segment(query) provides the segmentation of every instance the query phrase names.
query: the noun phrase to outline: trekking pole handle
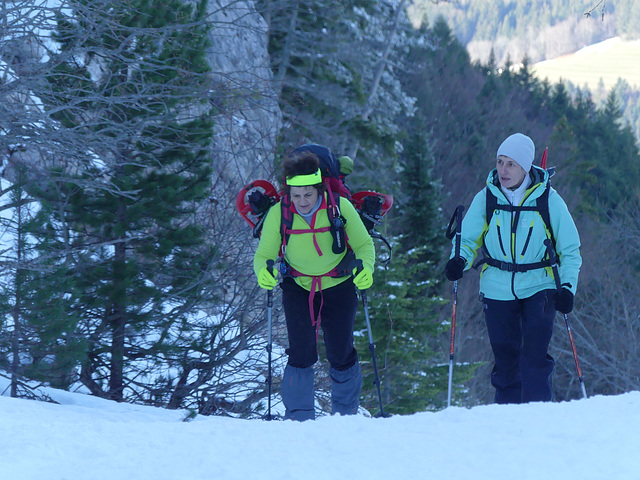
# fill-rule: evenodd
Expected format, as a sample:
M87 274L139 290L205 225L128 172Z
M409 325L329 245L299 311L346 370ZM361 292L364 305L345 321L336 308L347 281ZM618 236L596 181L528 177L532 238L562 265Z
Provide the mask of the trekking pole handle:
M557 256L552 244L551 240L547 238L543 242L546 247L548 256L551 263L551 267L553 272L556 286L556 288L559 292L561 289L561 281L559 277L558 271L557 260Z
M455 253L456 257L460 258L461 238L461 232L462 214L465 208L463 205L459 205L456 209L455 214L456 212L456 238Z
M269 316L271 315L270 308L272 307L273 303L273 290L268 290L267 293L267 306L269 309ZM268 273L269 272L273 277L274 273L274 260L270 259L266 261Z
M455 210L448 225L446 232L446 238L450 240L455 236L456 237L455 252L455 257L460 257L461 230L462 214L465 208L464 205L458 205ZM454 228L454 222L455 224L455 231Z
M367 318L367 322L368 320L368 300L366 292L366 290L359 290L363 303L365 310L365 315ZM363 263L361 259L356 259L352 265L355 265L356 273L355 271L354 277L358 275L363 269Z
M356 271L355 275L359 274L363 269L363 263L361 259L356 259L354 262L355 267Z

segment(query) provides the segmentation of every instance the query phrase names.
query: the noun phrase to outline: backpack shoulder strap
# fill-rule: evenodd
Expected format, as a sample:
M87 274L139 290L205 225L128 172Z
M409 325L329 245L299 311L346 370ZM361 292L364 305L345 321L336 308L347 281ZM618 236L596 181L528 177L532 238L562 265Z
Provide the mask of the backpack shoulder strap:
M293 213L291 210L291 201L289 195L282 195L280 202L281 204L281 229L282 243L280 251L280 256L283 256L289 239L290 237L293 224ZM327 212L330 224L333 225L333 220L336 216L340 216L340 195L329 192L327 196L328 197L327 206Z
M488 226L495 210L500 209L512 211L533 210L537 211L540 215L549 234L552 244L555 249L555 237L551 225L549 209L549 203L550 183L547 184L543 192L536 200L536 207L503 206L498 204L496 196L491 192L489 188L486 188L486 220Z
M289 195L283 195L280 200L281 206L281 231L282 243L279 254L280 256L284 256L284 252L289 238L293 223L293 213L291 210L291 201Z
M485 215L487 227L489 225L492 217L498 205L496 196L490 191L490 188L486 187L486 211Z
M340 216L340 196L338 192L334 192L330 187L328 187L327 194L327 212L330 223L333 223L333 219L337 216Z
M552 229L551 224L549 209L549 203L550 183L548 182L542 194L536 199L537 209L542 218L548 232L550 236L550 239L555 251L555 245L556 243L554 233Z

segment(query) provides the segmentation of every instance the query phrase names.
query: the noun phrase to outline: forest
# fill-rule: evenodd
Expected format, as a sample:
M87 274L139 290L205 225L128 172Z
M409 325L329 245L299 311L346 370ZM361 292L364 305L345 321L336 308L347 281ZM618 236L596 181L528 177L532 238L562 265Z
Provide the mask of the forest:
M444 1L419 0L412 3L408 10L413 24L418 25L424 22L431 24L440 15L446 17L456 36L468 49L473 59L487 61L492 49L501 66L508 58L517 63L525 56L535 62L574 52L587 45L594 44L614 36L636 39L640 36L640 2L633 0L624 2L583 0L572 2L553 0L502 0L488 4L480 0Z
M508 1L494 2L489 8L485 2L474 0L458 2L433 2L429 0L421 0L413 3L408 9L412 24L418 25L424 22L431 24L440 16L446 18L458 40L465 46L473 61L484 63L495 61L498 66L518 69L523 61L534 63L573 53L587 46L615 37L630 40L640 39L640 1L621 2L584 0L572 3L551 1ZM638 87L621 78L613 88L624 119L632 128L636 137L640 137L640 108ZM593 100L600 107L604 105L610 92L602 86L591 90ZM572 96L579 95L578 90L587 90L585 86L565 79L565 85Z
M537 160L548 146L549 164L556 167L553 184L567 202L581 234L583 262L574 311L569 315L589 395L620 393L640 388L638 303L640 155L637 138L625 121L615 92L598 106L589 92L538 81L529 71L526 58L520 69L503 68L493 56L475 62L443 16L416 28L407 13L408 1L256 0L234 18L239 2L144 0L90 1L68 0L54 6L23 1L4 2L5 21L0 39L2 160L0 298L0 374L11 378L11 396L30 397L34 382L116 400L217 415L260 418L266 406L265 304L250 268L256 241L233 207L236 193L248 182L263 177L277 183L283 154L305 142L320 143L355 160L355 171L346 179L354 190L373 190L394 195L394 206L379 229L392 245L392 255L376 241L379 260L369 301L385 411L400 415L445 407L452 285L442 275L451 248L444 231L456 205L468 205L495 164L496 147L512 132L524 132L535 141ZM454 403L464 407L492 402L491 355L478 299L477 272L469 272L459 283ZM237 41L256 31L263 38L269 73L261 81L237 81L239 73L260 76L237 62L213 61L230 56L214 40L233 26L240 33L228 36ZM554 388L557 401L581 397L566 331L558 316L551 353L557 360ZM363 315L359 313L357 345L366 379L361 403L374 415L378 410ZM274 388L278 388L286 344L282 312L275 308ZM322 353L317 366L317 403L326 410L329 390ZM241 155L252 160L242 166L219 159ZM36 44L42 53L35 60L20 49ZM246 111L270 113L277 104L272 123ZM244 134L251 128L266 132L258 141ZM239 132L232 142L226 131Z

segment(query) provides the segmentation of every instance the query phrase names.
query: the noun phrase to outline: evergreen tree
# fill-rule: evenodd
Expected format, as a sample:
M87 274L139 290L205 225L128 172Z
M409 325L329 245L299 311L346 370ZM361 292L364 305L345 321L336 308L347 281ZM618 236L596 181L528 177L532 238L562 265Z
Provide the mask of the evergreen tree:
M0 197L4 201L0 223L4 245L2 252L2 281L0 295L0 352L0 368L11 373L11 396L20 396L28 393L20 388L25 379L33 379L64 388L70 383L81 352L77 347L82 343L74 334L74 322L66 314L67 277L43 283L39 280L46 277L52 272L53 259L41 250L33 233L43 224L40 205L30 193L34 191L27 169L23 166L14 172L15 183L3 179Z
M71 182L49 183L40 192L52 217L47 227L72 251L56 273L73 277L72 306L82 319L79 326L87 342L87 351L81 366L80 380L93 394L119 400L152 398L153 383L166 373L170 359L184 355L176 342L191 328L190 322L202 307L203 275L214 253L203 242L203 232L198 225L199 205L207 196L210 183L208 148L211 138L208 68L205 56L207 42L206 1L187 3L176 0L89 1L77 0L68 2L73 16L60 18L56 36L62 51L52 61L56 66L48 78L53 90L46 103L64 129L73 130L85 144L87 154L84 165Z
M27 266L32 255L28 242L28 233L25 227L33 211L32 201L24 191L24 170L19 176L18 184L12 184L5 180L1 181L0 197L3 201L0 223L0 230L2 234L3 246L1 253L2 272L2 282L0 293L0 368L11 373L11 388L10 395L14 397L18 396L18 386L24 375L24 365L28 356L27 340L30 336L28 327L25 323L24 306L28 288L27 275Z
M377 353L385 413L408 414L441 407L447 385L447 371L441 366L444 359L434 348L444 327L438 320L443 301L439 294L442 279L440 262L446 242L441 227L443 220L438 208L442 188L434 178L432 171L434 161L428 140L423 133L409 134L402 159L403 168L399 193L395 199L401 203L400 231L407 232L394 238L394 255L388 269L378 268L370 295L372 327ZM365 407L375 410L377 404L377 393L365 379L363 393ZM361 356L365 378L372 379L372 372L367 361ZM364 351L364 342L360 342L360 351Z

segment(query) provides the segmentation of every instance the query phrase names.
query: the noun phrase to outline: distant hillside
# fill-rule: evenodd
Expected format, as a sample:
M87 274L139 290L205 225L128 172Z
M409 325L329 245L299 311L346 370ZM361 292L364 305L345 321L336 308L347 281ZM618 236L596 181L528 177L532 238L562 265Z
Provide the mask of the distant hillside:
M534 73L541 79L548 78L552 85L562 79L571 83L567 89L572 93L587 85L597 106L603 106L612 90L625 121L631 128L636 138L640 140L640 39L640 0L628 0L623 2L591 0L497 0L490 2L478 0L415 0L407 12L415 27L425 23L432 25L439 16L443 17L460 42L465 46L472 60L487 64L492 54L496 66L503 66L508 62L517 65L526 57L533 66Z
M587 85L593 93L602 87L606 90L611 90L620 77L635 89L640 89L640 40L624 41L616 37L584 48L573 54L563 56L534 64L531 68L540 79L547 78L552 84L562 80L567 80L580 87Z
M632 130L640 145L640 40L623 41L618 36L605 41L583 48L575 53L531 65L532 72L540 79L548 79L551 84L557 83L561 80L566 84L570 92L575 92L577 88L583 89L587 87L591 93L593 101L601 107L605 104L611 91L615 94L617 108L622 112L624 120Z
M502 65L508 60L518 64L526 55L532 63L572 53L584 47L617 36L624 38L640 38L640 0L628 0L624 2L605 2L599 4L598 0L577 0L570 2L563 0L497 0L490 2L483 0L452 0L448 1L416 0L408 10L411 19L415 26L426 21L430 26L438 16L444 17L461 43L465 45L472 59L486 62L493 50L497 65Z

